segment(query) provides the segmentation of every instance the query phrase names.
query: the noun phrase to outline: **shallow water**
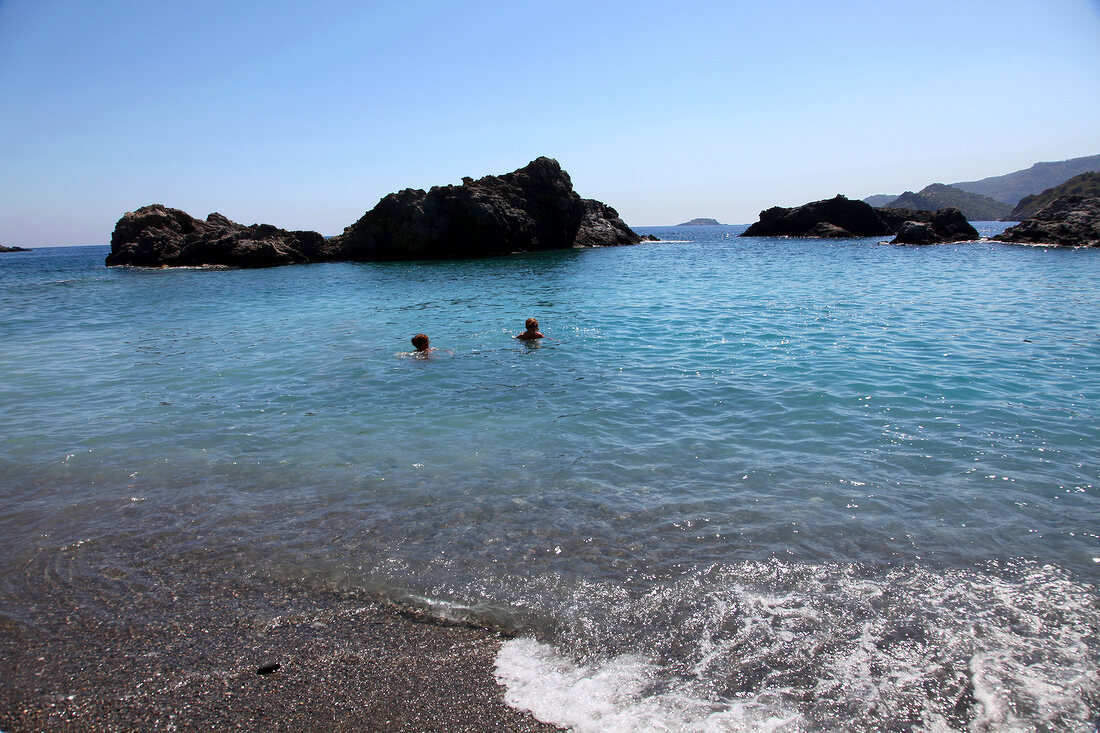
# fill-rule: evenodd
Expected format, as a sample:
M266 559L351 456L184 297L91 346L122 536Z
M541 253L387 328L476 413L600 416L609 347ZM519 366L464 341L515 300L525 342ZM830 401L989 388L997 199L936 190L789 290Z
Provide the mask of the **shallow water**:
M1093 730L1100 696L1097 479L1100 472L1100 252L979 244L892 248L869 240L823 241L740 239L736 227L649 229L666 241L626 248L555 252L456 262L310 265L251 271L105 269L106 247L47 249L0 258L0 431L0 557L5 558L4 614L19 618L19 588L43 568L72 574L109 572L80 560L83 547L132 543L170 555L201 552L216 566L372 588L404 602L511 628L520 634L502 649L498 671L515 705L578 730ZM421 330L443 351L421 361L407 357L408 338ZM532 315L550 339L534 345L511 340Z

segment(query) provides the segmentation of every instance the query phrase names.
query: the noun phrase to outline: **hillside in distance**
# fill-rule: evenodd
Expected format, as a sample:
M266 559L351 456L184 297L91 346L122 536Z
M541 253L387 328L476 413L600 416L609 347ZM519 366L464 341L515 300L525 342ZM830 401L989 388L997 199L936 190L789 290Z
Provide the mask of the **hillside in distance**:
M885 205L890 208L935 211L948 207L955 207L961 210L966 219L972 221L992 221L1001 219L1010 213L1011 208L1008 204L982 195L969 192L950 186L938 183L929 185L917 193L908 191Z
M1086 172L1072 178L1056 186L1049 188L1038 194L1024 197L1010 214L1005 218L1009 221L1022 221L1033 216L1041 209L1060 197L1068 195L1080 195L1100 198L1100 172Z
M983 195L1016 206L1025 196L1037 194L1062 183L1073 177L1083 173L1100 171L1100 155L1089 156L1053 162L1039 162L1026 169L999 176L990 177L979 180L949 184L954 187L973 193Z

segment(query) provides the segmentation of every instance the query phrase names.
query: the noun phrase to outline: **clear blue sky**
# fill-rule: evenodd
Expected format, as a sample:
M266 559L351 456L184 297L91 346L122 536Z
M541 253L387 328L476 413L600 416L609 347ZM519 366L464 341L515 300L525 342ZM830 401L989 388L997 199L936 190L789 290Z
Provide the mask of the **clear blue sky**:
M744 224L770 204L792 205L841 193L858 197L1007 173L1039 161L1100 154L1100 0L1017 0L668 2L587 0L446 2L62 0L0 0L0 243L32 246L105 243L122 213L155 201L202 216L217 210L237 221L338 233L391 191L510 171L543 154L560 160L581 195L606 201L634 226L669 224L701 215Z

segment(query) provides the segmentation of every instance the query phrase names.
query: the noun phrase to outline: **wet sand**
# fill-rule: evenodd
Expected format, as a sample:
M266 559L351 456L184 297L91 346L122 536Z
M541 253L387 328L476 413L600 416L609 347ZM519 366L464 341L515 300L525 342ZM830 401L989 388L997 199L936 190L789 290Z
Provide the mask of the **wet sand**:
M263 730L346 731L558 731L506 706L491 671L501 637L491 630L441 624L415 618L361 592L321 588L232 572L206 575L199 561L178 562L167 568L98 566L91 574L86 562L61 555L37 561L4 581L0 598L0 731Z

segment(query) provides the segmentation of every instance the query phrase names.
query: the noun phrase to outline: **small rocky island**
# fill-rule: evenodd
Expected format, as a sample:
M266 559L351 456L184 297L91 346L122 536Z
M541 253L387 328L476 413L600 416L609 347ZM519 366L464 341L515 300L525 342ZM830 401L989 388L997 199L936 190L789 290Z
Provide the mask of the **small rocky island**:
M573 189L570 177L554 159L542 157L511 173L477 179L464 178L461 185L436 186L429 190L407 189L387 196L339 236L328 239L313 231L286 231L267 224L240 225L215 212L201 221L179 210L155 204L125 214L116 224L106 265L165 266L223 265L241 267L263 267L308 262L459 258L509 254L517 252L580 247L631 245L641 241L610 206L594 200L581 198Z
M760 213L760 220L753 224L740 235L744 237L769 237L778 236L816 238L849 238L897 235L891 244L928 244L979 239L979 235L957 208L949 207L936 212L894 208L875 208L865 202L838 195L834 198L809 203L798 207L773 207Z
M0 245L0 253L19 252L24 252L33 251L28 249L16 246L8 246Z
M909 218L901 222L897 229L897 235L890 243L895 244L913 244L920 245L979 240L980 236L958 207L946 207L935 212L923 212L932 216L926 221L920 221Z
M1031 217L993 237L997 241L1017 243L1062 246L1083 246L1100 247L1100 196L1066 195L1057 198L1041 208Z
M689 221L675 225L680 227L687 226L722 226L722 224L715 219L711 218L694 218Z
M753 224L740 235L744 237L767 237L778 236L824 238L843 238L894 235L894 230L882 219L870 205L858 200L851 200L839 194L835 198L808 203L801 206L788 208L776 206L763 211L759 214L759 221Z

